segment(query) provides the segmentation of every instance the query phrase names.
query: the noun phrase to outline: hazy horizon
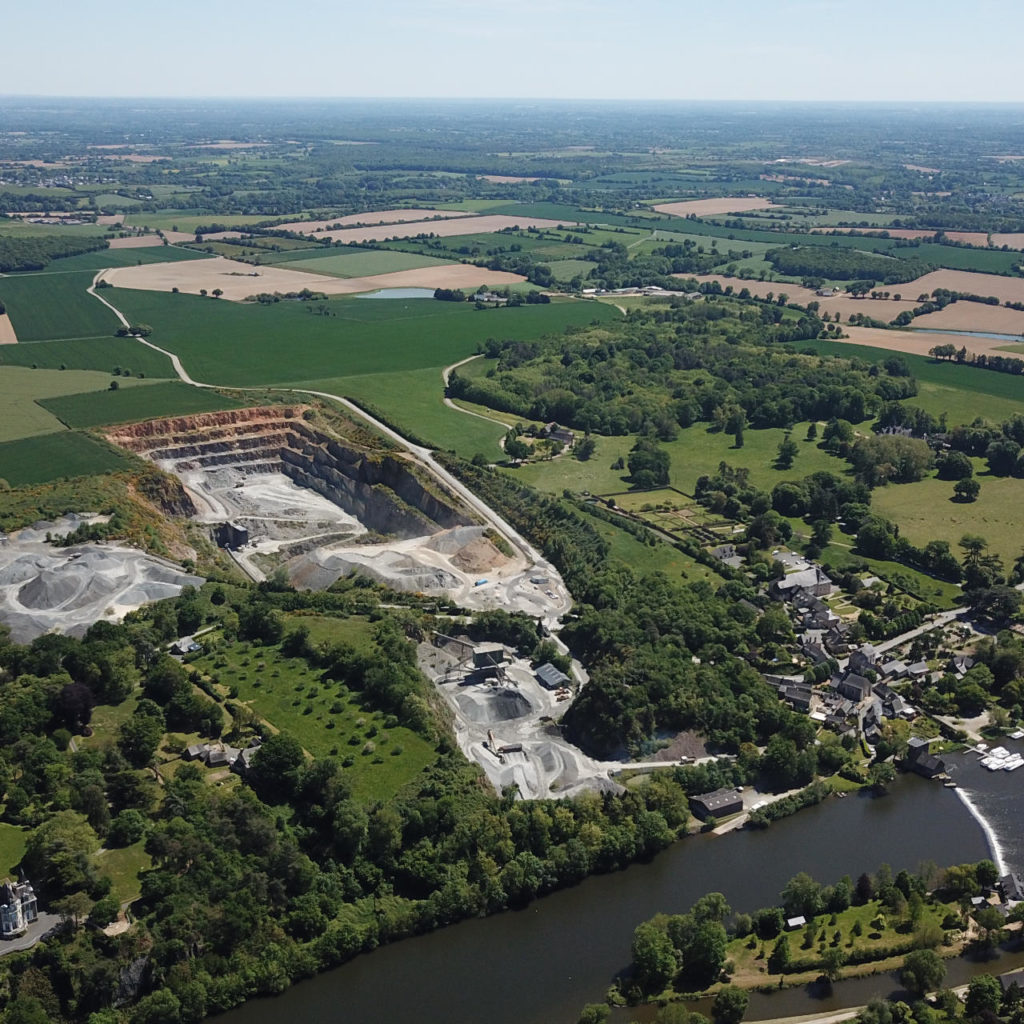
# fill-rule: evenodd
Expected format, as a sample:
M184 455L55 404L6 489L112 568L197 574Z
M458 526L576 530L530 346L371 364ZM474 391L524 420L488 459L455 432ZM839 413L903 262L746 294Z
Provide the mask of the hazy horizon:
M20 45L10 48L0 73L0 97L135 99L533 99L703 102L1024 103L1024 80L1019 75L1018 41L1024 28L1024 6L1002 0L977 0L968 17L950 0L855 0L780 0L769 9L755 0L719 0L717 4L638 0L626 10L607 0L492 0L484 7L470 0L380 0L374 7L310 0L291 16L269 0L180 0L173 10L131 0L111 0L100 9L76 4L62 10L54 28L40 32L38 12L19 4L5 14L6 36Z

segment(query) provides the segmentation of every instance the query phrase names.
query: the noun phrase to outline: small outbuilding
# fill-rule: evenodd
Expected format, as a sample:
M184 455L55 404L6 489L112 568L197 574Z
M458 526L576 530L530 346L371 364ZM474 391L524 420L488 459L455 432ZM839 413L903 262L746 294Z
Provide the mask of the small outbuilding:
M552 691L564 688L570 686L570 680L568 676L562 672L549 662L542 665L535 670L536 679L547 689Z
M711 817L720 818L741 812L743 808L743 802L742 795L733 788L723 788L711 792L690 797L690 805L694 814L703 821Z

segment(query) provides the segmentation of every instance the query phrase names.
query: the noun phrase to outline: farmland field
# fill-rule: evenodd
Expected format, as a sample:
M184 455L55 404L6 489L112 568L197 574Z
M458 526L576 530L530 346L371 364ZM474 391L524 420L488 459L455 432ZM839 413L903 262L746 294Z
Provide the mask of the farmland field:
M129 467L129 459L103 444L81 433L70 431L62 432L0 443L0 476L13 487L46 482L54 479L102 473Z
M40 405L69 428L85 428L159 417L181 415L236 408L242 405L239 401L210 390L196 388L181 382L173 381L110 391L78 393L40 400Z
M91 339L73 339L0 346L0 365L76 370L94 370L111 373L115 367L130 370L132 374L143 374L147 377L168 378L175 376L169 358L131 338L102 337Z
M602 319L617 319L618 312L592 303L566 302L479 311L467 303L449 303L432 300L386 300L340 299L323 304L330 315L320 315L318 305L311 314L302 302L281 302L270 306L234 304L191 296L135 291L117 292L117 303L132 321L153 324L152 342L179 354L191 375L203 382L242 387L328 379L367 373L385 373L443 366L472 354L487 337L529 338Z
M0 442L53 433L63 428L60 420L40 403L61 396L80 393L81 398L91 403L97 401L98 393L107 389L111 375L92 371L30 369L23 367L9 366L0 377ZM126 396L133 386L141 383L136 379L124 379Z
M343 278L352 278L383 274L426 267L449 265L450 260L401 252L395 252L383 250L343 251L336 254L323 255L319 249L302 250L301 258L297 252L288 262L289 268Z
M343 397L350 397L382 413L393 427L409 437L420 438L437 448L453 450L468 459L479 452L494 460L500 459L502 454L498 443L507 430L500 425L450 408L443 403L442 366L399 372L370 374L310 382L310 387Z
M5 304L20 342L28 342L55 339L97 337L113 335L119 324L114 314L86 292L95 274L88 271L70 271L66 273L42 273L0 277L0 300Z
M53 260L40 274L51 275L71 271L89 271L94 272L110 267L132 266L141 263L166 262L207 258L204 253L171 246L155 245L148 245L143 247L127 248L110 248Z

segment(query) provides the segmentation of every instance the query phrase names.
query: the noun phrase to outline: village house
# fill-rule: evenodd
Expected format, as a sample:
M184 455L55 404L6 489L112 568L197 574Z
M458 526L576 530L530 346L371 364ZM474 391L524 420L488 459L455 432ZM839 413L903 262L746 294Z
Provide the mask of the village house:
M926 778L933 778L945 772L945 764L943 760L930 753L931 740L921 737L911 737L908 743L908 748L905 763L909 769Z
M833 590L833 584L829 577L818 566L813 566L807 569L791 573L779 580L773 582L771 589L775 595L785 600L795 601L802 597L802 592L806 591L809 596L819 598L829 596Z
M32 885L28 881L16 882L6 881L0 889L0 934L4 938L12 938L25 932L30 924L38 919L37 899Z
M572 445L575 438L574 432L567 428L559 426L556 422L552 422L545 425L541 433L546 438L557 441L564 445Z

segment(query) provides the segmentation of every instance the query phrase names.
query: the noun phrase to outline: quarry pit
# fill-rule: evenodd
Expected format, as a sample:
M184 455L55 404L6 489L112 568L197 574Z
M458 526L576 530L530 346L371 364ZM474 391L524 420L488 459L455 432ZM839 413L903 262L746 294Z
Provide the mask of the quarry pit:
M249 576L258 581L280 568L297 589L321 590L354 571L396 590L447 597L469 610L498 609L524 612L538 618L555 618L570 602L561 580L546 566L542 575L522 551L515 550L452 490L411 457L354 424L344 438L307 405L268 406L135 423L107 431L107 439L149 460L180 479L195 508L195 520L208 524L215 537Z

